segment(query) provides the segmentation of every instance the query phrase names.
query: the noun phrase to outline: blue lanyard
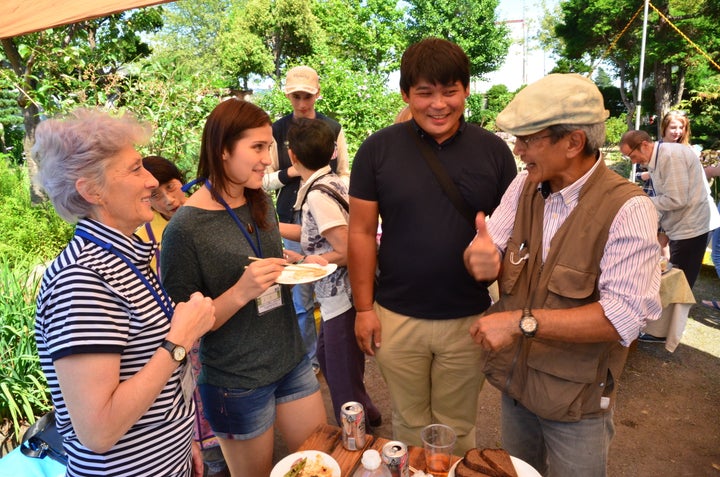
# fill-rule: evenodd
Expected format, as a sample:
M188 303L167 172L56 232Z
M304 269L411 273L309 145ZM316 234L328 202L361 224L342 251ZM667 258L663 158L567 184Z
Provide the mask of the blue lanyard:
M171 321L173 314L173 308L171 300L158 280L158 284L160 295L150 283L142 272L123 254L109 243L102 241L93 235L81 229L76 229L75 235L82 237L99 246L103 249L115 255L124 261L126 265L130 268L143 283L153 296L167 318Z
M257 258L263 258L258 228L254 221L251 219L257 242L257 246L255 245L249 232L247 231L245 226L229 205L218 193L212 194L223 206L242 232ZM213 193L212 187L209 181L205 179L204 184Z
M144 225L146 231L148 235L149 240L155 245L156 245L154 253L154 257L156 261L156 270L157 270L156 274L159 280L161 275L160 272L160 245L157 241L152 230L151 224L147 221Z

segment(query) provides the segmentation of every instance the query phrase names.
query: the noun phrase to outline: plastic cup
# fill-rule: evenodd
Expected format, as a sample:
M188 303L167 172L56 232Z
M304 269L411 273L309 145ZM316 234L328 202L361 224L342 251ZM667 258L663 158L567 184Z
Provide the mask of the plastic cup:
M451 467L451 459L456 441L456 435L451 427L441 424L432 424L425 427L421 432L421 438L423 442L426 466L426 472L431 474L435 477L446 477Z

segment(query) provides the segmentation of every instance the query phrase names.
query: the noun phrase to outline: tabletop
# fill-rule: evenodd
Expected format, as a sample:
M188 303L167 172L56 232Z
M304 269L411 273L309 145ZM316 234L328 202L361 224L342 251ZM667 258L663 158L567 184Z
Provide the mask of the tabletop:
M660 289L660 296L663 309L673 303L695 304L696 300L682 270L674 268L662 274Z
M647 323L644 332L653 336L666 338L665 349L670 352L674 352L681 340L686 326L690 309L695 302L695 298L682 270L675 267L662 275L659 294L661 299L662 311L660 318Z
M322 423L297 450L315 450L327 453L337 461L341 469L341 476L351 476L359 465L364 451L368 449L374 449L381 453L382 447L391 439L367 435L366 442L362 450L352 451L345 449L342 443L342 431L340 427ZM411 466L419 470L425 470L424 451L422 447L408 446L409 461ZM452 464L461 457L453 456Z

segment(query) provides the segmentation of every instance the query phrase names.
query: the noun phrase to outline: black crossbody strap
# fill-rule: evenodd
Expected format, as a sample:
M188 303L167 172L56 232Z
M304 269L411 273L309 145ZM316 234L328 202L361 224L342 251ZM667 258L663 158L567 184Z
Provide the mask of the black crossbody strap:
M407 121L408 130L415 140L425 161L435 176L438 182L446 195L461 215L470 223L473 228L475 227L475 218L476 214L462 196L456 185L452 180L432 149L417 133L411 121Z
M300 211L307 200L309 193L314 190L319 190L333 197L344 210L349 213L349 205L347 201L334 189L324 184L320 183L316 183L317 180L324 176L324 175L315 179L306 192L302 202L300 206Z

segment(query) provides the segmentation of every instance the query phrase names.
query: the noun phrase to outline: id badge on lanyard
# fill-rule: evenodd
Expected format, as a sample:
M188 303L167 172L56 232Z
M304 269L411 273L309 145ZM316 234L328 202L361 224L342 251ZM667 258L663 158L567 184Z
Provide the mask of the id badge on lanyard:
M269 288L259 296L255 300L259 316L280 307L283 305L281 289L280 285L276 284Z
M259 316L282 306L283 305L281 289L280 285L275 284L268 289L255 299ZM253 251L258 257L262 257L262 251L257 224L252 223L257 243L256 247L249 232L245 228L237 215L222 197L218 196L218 200L223 206L241 231ZM212 186L206 179L205 186L212 191Z

